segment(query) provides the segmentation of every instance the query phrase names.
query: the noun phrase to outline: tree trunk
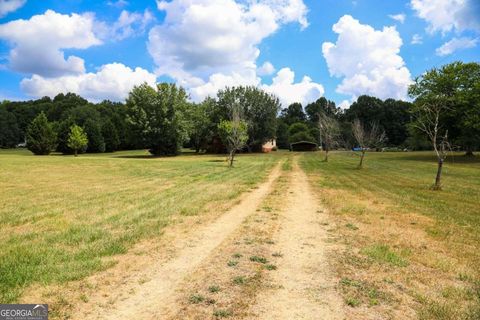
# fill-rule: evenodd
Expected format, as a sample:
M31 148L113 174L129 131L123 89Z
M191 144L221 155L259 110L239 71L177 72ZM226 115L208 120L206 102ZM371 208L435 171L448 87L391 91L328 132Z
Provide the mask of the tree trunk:
M363 168L363 162L365 154L365 151L362 150L361 155L360 162L358 168Z
M444 160L440 158L438 160L438 166L437 173L434 186L433 187L434 190L440 190L441 188L441 179L443 164Z
M229 166L232 167L233 167L234 158L235 154L235 150L232 150L230 153L230 158L229 156L230 160L229 158L230 161Z
M74 156L77 157L78 156L78 152L76 148L74 151Z
M325 156L324 161L327 162L328 162L328 151L329 153L328 149L325 149Z
M474 156L473 151L471 147L467 147L466 151L465 156Z

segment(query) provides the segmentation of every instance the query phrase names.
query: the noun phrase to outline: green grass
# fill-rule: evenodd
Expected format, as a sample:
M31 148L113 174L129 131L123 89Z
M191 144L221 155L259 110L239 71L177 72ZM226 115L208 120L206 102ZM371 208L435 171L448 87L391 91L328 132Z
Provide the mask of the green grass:
M0 285L0 303L8 303L17 301L24 289L35 283L45 285L81 279L97 271L106 269L115 263L111 256L127 252L136 242L161 236L163 228L171 223L173 218L203 214L210 206L232 200L261 181L282 155L278 153L247 155L240 155L233 169L227 167L223 156L215 156L187 154L179 157L153 158L144 151L120 152L111 154L83 155L78 157L57 155L45 156L34 156L26 150L0 150Z
M391 249L388 245L380 244L376 244L363 249L362 253L366 255L375 261L381 263L387 263L393 266L404 267L408 265L408 262L404 256L409 255L405 252L397 253Z
M370 152L366 155L365 169L356 170L358 159L349 152L334 152L329 163L321 162L322 156L318 153L306 153L301 159L301 165L308 173L321 175L320 183L322 187L349 192L367 199L373 194L379 197L388 199L404 209L431 216L444 221L456 223L477 233L480 229L480 219L478 199L480 199L480 157L466 158L459 154L448 158L444 169L443 182L443 190L438 192L430 190L436 174L436 162L431 152L383 153ZM344 210L362 214L369 209L352 204L352 207Z

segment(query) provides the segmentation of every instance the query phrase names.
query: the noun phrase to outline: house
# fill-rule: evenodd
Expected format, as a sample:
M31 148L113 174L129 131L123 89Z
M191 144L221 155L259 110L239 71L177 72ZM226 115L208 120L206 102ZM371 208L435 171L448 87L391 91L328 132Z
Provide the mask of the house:
M271 152L272 151L276 151L277 147L276 143L276 139L272 139L266 142L262 145L262 152L267 153Z

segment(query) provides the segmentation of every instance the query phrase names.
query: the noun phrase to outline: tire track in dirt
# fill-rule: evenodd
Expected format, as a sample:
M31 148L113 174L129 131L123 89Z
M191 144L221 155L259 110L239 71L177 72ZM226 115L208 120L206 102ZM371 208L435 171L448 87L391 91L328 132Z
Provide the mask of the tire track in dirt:
M181 248L173 258L167 261L153 261L148 271L142 270L147 278L151 281L124 288L119 286L116 290L126 290L133 293L124 299L115 301L107 306L98 306L90 305L91 309L86 313L80 312L74 313L73 318L82 319L95 317L97 319L160 319L169 312L169 307L177 298L175 294L177 286L199 265L210 256L211 252L218 246L233 232L239 227L246 217L254 213L263 200L269 193L275 180L279 177L281 164L277 164L270 174L268 180L246 196L237 204L213 222L192 232L185 247Z
M328 244L326 243L327 233L321 223L326 217L310 189L306 174L299 167L295 157L292 172L291 183L287 197L287 207L282 213L282 224L278 233L275 238L277 250L283 254L282 258L278 260L278 270L272 274L271 283L274 287L261 293L258 297L258 303L251 308L255 316L251 318L264 320L273 319L286 319L290 320L299 319L344 319L342 300L335 290L336 280L332 272L330 272L326 253Z

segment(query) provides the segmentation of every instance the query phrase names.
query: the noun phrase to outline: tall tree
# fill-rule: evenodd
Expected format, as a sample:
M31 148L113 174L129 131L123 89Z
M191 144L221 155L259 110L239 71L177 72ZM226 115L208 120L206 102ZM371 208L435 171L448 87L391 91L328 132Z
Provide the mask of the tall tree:
M14 114L8 111L0 105L0 148L10 148L14 147L19 143L23 141L20 128L18 126L17 120Z
M182 124L180 111L186 109L187 99L187 95L184 89L173 84L165 83L158 84L156 88L151 87L146 83L139 86L135 86L127 98L128 120L142 138L144 146L154 155L177 155L185 138L185 131Z
M269 94L262 90L252 86L246 87L241 86L239 87L227 88L218 92L218 98L217 103L219 112L224 115L223 119L229 119L230 110L232 106L238 103L242 112L244 119L248 125L248 134L249 138L246 146L252 151L260 151L265 142L274 138L276 134L276 118L277 114L280 109L280 103L278 98L273 95Z
M301 103L292 103L286 108L282 109L280 115L280 119L289 126L295 123L301 122L305 122L306 120L306 116L304 112L303 107Z
M467 155L472 155L474 150L480 147L480 63L471 63L455 62L450 64L445 65L440 68L434 68L428 71L416 78L414 84L410 86L409 91L410 96L415 99L416 106L428 105L432 107L441 103L443 109L440 115L439 121L442 128L447 129L449 138L454 144L461 146L465 150Z
M85 120L85 123L83 129L87 135L88 139L87 152L92 153L100 153L105 152L105 143L100 124L100 122L92 119Z
M120 139L116 128L112 121L110 119L106 119L103 124L103 125L101 129L102 135L104 139L105 149L105 151L109 152L113 152L117 150L120 144Z
M50 154L54 149L55 151L57 137L52 125L48 120L45 114L42 111L31 123L27 130L27 134L26 138L27 142L27 148L35 154L38 155L46 155Z

